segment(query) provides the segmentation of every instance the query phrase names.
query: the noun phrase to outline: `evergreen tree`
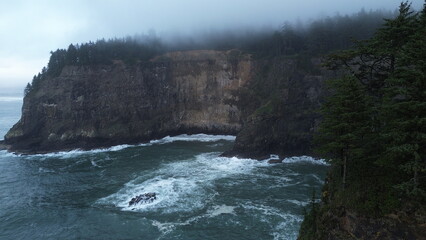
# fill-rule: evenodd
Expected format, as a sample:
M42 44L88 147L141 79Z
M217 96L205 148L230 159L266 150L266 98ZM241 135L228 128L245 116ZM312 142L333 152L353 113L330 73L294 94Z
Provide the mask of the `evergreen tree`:
M332 92L331 95L323 106L321 110L324 117L319 130L316 140L319 144L318 151L326 156L331 158L332 164L340 166L341 170L342 187L345 188L347 179L349 162L362 160L362 146L365 140L364 138L368 135L370 123L369 118L369 100L363 86L353 77L347 76L347 77L336 79L329 82L329 86Z
M50 59L48 63L47 72L52 76L58 76L61 72L66 63L66 51L67 50L59 49L54 52L51 52L51 55Z
M77 48L72 44L70 44L67 50L66 55L65 61L67 65L76 65L78 63L77 54Z
M27 83L27 84L24 90L24 96L25 96L30 92L32 87L30 83Z
M394 72L403 48L415 30L414 25L417 16L410 10L411 5L407 2L402 2L399 8L399 14L393 19L386 19L382 27L378 29L372 38L367 40L357 41L354 49L342 51L336 54L330 55L326 64L331 69L343 69L352 73L362 84L366 85L371 94L378 98L382 97L382 90L385 85L386 79Z
M386 124L383 130L383 137L385 145L385 151L380 162L382 164L394 165L401 169L408 175L403 182L397 186L408 194L418 196L425 195L425 193L426 153L424 146L426 146L426 33L426 23L425 8L419 16L412 14L409 16L406 9L407 18L412 20L399 27L403 29L399 32L406 32L405 41L402 45L401 51L396 56L396 61L394 74L388 79L384 92L385 96L383 100L383 120Z
M426 152L423 146L426 146L426 37L425 8L420 14L412 13L409 2L403 2L400 6L398 15L393 19L387 19L384 24L371 39L358 42L355 49L344 51L330 56L327 66L333 69L342 69L353 75L352 81L335 80L331 85L332 95L324 105L322 111L324 119L317 137L321 152L330 156L333 160L335 165L341 166L343 186L347 176L346 167L355 161L361 170L357 172L351 171L354 177L362 178L362 170L369 172L371 179L382 186L382 193L391 193L395 188L404 190L406 197L425 197ZM377 170L377 174L371 174L372 168ZM374 192L374 187L366 190Z

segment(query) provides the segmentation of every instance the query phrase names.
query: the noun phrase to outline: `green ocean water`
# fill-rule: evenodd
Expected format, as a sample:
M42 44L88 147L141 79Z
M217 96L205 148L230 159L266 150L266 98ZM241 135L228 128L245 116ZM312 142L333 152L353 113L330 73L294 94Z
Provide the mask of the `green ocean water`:
M89 151L73 151L40 155L20 156L0 150L0 239L224 239L295 239L303 217L303 207L309 203L313 188L320 189L328 167L323 161L304 156L284 159L282 164L269 164L265 161L219 157L220 153L231 148L234 136L215 136L201 134L170 137L135 146L123 145ZM0 139L20 117L21 98L0 97ZM148 192L157 192L157 201L130 207L128 203L133 196Z

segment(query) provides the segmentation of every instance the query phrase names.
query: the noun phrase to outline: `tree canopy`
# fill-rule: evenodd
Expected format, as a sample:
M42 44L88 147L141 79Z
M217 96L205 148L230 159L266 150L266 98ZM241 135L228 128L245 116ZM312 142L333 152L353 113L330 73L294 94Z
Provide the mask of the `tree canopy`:
M299 55L318 56L336 50L348 48L353 45L352 39L365 39L371 36L376 29L383 23L383 18L393 14L389 12L379 11L368 11L363 10L356 14L344 16L340 15L319 19L307 24L295 24L285 23L281 29L274 31L244 32L237 33L221 32L179 39L160 39L154 35L117 38L107 40L103 39L92 42L77 44L70 44L67 49L58 49L52 52L47 67L34 77L27 94L32 89L37 87L40 81L45 78L59 76L65 65L86 66L101 64L112 64L114 60L121 60L129 64L133 64L146 61L155 56L168 51L197 50L202 49L222 50L239 49L251 53L256 57L270 57Z
M355 48L330 55L327 66L333 69L339 69L348 73L345 77L331 81L331 95L323 107L322 112L324 116L317 138L319 152L331 158L333 166L346 169L335 176L343 185L340 192L341 201L354 203L354 207L365 212L382 214L391 210L400 198L425 201L426 193L426 117L426 5L422 12L415 13L408 2L402 2L396 18L386 19L382 27L381 26L370 40L358 41ZM350 189L345 189L346 184Z

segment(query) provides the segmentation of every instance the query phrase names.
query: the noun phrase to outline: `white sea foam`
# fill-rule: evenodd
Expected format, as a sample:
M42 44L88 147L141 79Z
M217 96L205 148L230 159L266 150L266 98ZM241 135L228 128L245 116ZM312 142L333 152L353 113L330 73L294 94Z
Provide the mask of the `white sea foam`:
M312 176L316 181L322 185L324 184L324 180L315 174L311 174L308 176Z
M165 235L171 232L175 229L177 225L183 225L185 224L179 223L172 223L166 222L168 223L162 223L158 221L154 220L153 219L152 224L153 226L157 227L160 232Z
M193 224L204 219L213 218L230 218L233 223L239 214L250 215L271 226L271 233L275 239L296 239L297 230L302 220L302 216L277 207L271 206L265 201L255 202L243 200L235 206L222 204L215 204L219 195L215 184L218 180L231 178L236 180L241 179L267 179L273 185L286 185L292 184L292 177L300 174L290 171L288 176L277 176L265 174L264 168L280 167L277 165L271 165L264 161L258 161L251 159L219 157L219 153L206 153L197 155L193 158L160 165L157 169L150 172L145 172L139 176L123 185L117 192L98 200L95 204L115 207L124 211L131 211L160 214L186 213L184 215L194 212L200 212L195 216L168 222L163 222L159 220L152 220L152 225L156 227L164 236L183 226ZM134 206L127 206L133 196L154 191L157 195L157 199L151 203L147 203ZM306 205L306 203L298 200L287 200L299 207ZM296 161L294 156L293 162L303 162L303 160Z
M0 150L0 156L9 157L19 157L22 155L18 154L9 152L6 150Z
M215 217L223 214L227 214L236 215L234 211L235 207L236 206L219 205L221 206L214 206L213 209L209 210L208 212L208 216L211 217Z
M32 157L53 158L51 157L64 159L73 157L84 154L94 154L106 152L114 152L133 147L150 146L157 144L166 144L178 141L185 141L189 142L193 141L204 142L214 142L222 140L231 141L235 141L235 136L227 135L214 135L200 134L190 135L185 134L181 135L171 137L169 136L156 140L152 140L148 143L133 145L126 144L113 146L108 148L102 148L90 150L85 150L77 149L69 151L63 151L44 154L40 154L26 155Z
M272 233L274 237L274 240L282 240L297 239L297 232L294 231L294 228L300 224L303 220L302 216L288 213L276 208L262 204L258 204L250 202L242 205L242 207L249 211L250 211L264 222L270 223L271 219L276 219L277 217L280 221L274 228Z
M281 211L281 210L274 207L268 206L263 204L255 203L249 201L241 206L247 210L255 212L255 214L259 214L263 216L274 216L279 217L284 219L291 218L296 218L297 216L295 215L286 213Z
M296 240L298 236L298 231L296 230L290 231L292 230L288 230L292 228L294 229L295 225L299 225L302 221L302 217L290 217L289 220L291 221L283 221L278 224L274 229L272 233L274 240Z
M56 171L48 169L46 169L48 168L39 167L39 173L53 173Z
M152 225L158 228L159 231L164 235L166 235L176 229L176 227L182 226L189 225L193 223L198 221L198 220L206 217L206 215L200 215L202 216L198 216L190 218L187 220L183 222L168 222L162 223L158 221L154 220L152 221Z
M157 170L150 173L150 176L140 176L124 185L122 189L115 193L99 200L98 203L115 206L125 211L160 211L168 213L172 212L191 211L202 209L216 193L213 188L213 184L216 180L242 174L252 174L254 170L262 168L275 166L267 163L267 160L262 161L233 157L219 157L217 153L205 153L196 156L194 160L186 160L163 165ZM151 203L129 206L128 203L132 197L149 192L157 192L157 200ZM292 183L290 178L283 176L276 177L272 176L263 176L263 173L256 172L256 178L270 178L275 185L284 186L294 185L300 183ZM286 158L292 163L302 162L317 163L318 160L304 156L300 157Z
M155 140L150 141L150 144L164 144L179 141L184 141L189 142L193 141L202 142L215 142L220 140L233 141L235 140L235 136L229 135L214 135L200 134L196 134L192 135L182 134L183 135L173 136L174 137L167 136L161 139Z
M86 154L95 154L105 152L111 152L120 151L127 148L132 147L136 146L135 145L131 145L123 144L124 145L111 146L113 147L89 150L85 150L77 149L69 151L53 152L54 153L39 154L25 155L28 157L33 157L52 158L58 158L62 159L71 158L79 155Z
M209 218L213 218L224 214L236 216L236 214L233 210L237 207L235 206L220 205L215 205L204 214L202 214L198 216L192 217L182 222L166 222L162 223L156 220L152 220L152 225L158 228L159 231L164 235L165 235L171 232L177 228L177 227L182 226L193 224L193 223L198 221L201 219Z
M93 167L100 167L94 160L90 160Z
M291 157L283 159L282 163L291 163L289 164L298 163L308 163L312 164L323 165L328 166L329 165L326 161L325 159L316 159L312 157L308 156L299 156L297 157Z
M192 211L201 209L217 194L213 187L213 183L215 180L239 174L248 174L257 168L272 166L265 162L261 162L249 159L218 157L218 153L207 153L198 155L193 161L183 161L171 163L161 166L161 168L151 173L150 176L141 176L129 182L121 189L118 192L97 201L101 204L113 205L126 211L147 211L154 210L168 213L173 212L188 211ZM128 206L128 203L132 197L147 192L157 192L157 198L154 202L150 203L133 206Z
M286 201L294 204L300 206L304 206L308 205L308 202L306 201L292 200L286 200Z

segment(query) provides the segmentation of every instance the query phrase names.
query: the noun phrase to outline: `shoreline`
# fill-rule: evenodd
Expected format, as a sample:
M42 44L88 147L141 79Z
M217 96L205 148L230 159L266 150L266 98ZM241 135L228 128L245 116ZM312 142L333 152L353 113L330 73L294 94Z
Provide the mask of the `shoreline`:
M87 145L82 147L83 144L76 143L72 144L69 144L69 147L56 147L49 150L31 150L13 149L13 145L6 144L4 140L0 140L0 150L5 150L12 153L22 155L52 154L56 153L78 151L94 151L99 150L99 151L111 149L123 146L123 148L142 146L147 146L157 144L162 144L169 143L177 141L183 141L187 142L196 141L206 142L225 141L235 141L235 135L210 134L200 133L195 134L188 134L168 135L161 138L155 138L150 140L140 141L111 141L95 143L93 142Z
M90 152L92 151L99 152L118 151L127 148L147 146L170 143L178 141L189 142L195 141L200 142L235 141L236 137L235 135L229 135L211 134L199 133L197 134L182 134L170 136L169 135L162 138L152 139L147 141L131 143L127 142L109 145L102 145L98 147L90 147L63 148L47 151L30 151L32 150L20 151L12 150L10 145L4 143L4 140L0 140L0 150L5 150L10 153L27 156L33 155L56 154L60 154L76 152ZM289 159L295 157L308 157L320 161L322 160L314 154L306 154L302 153L298 154L281 154L253 152L247 153L239 153L231 150L223 152L218 156L223 157L230 158L234 157L242 159L250 159L258 161L266 161L270 164L277 164L284 163L285 159Z

